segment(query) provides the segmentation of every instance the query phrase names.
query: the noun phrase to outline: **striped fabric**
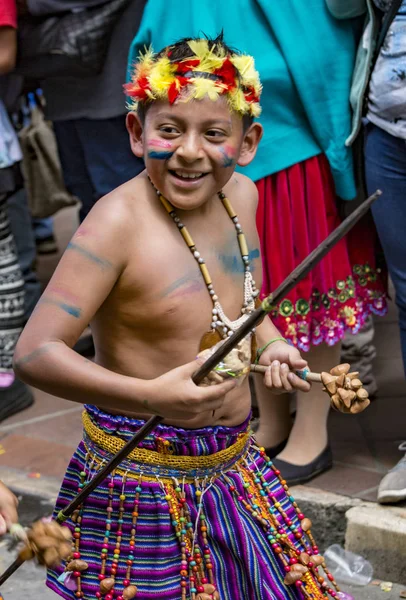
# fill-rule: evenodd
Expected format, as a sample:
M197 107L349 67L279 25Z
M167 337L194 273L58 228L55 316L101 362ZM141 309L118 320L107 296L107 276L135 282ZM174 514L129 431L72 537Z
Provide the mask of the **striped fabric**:
M88 563L88 569L82 573L79 591L85 600L98 598L122 600L128 573L128 561L130 556L130 577L126 584L137 586L136 600L173 600L215 598L222 600L263 600L304 598L300 587L284 585L285 570L254 513L243 504L256 501L249 492L247 478L263 474L267 490L291 524L287 528L293 547L311 552L311 547L296 537L300 528L297 509L278 478L250 437L246 446L235 458L233 463L219 464L215 472L208 472L203 467L193 470L193 477L182 468L162 467L151 474L149 465L124 462L118 470L90 495L82 508L80 527L67 523L80 537L78 545L81 559ZM158 426L141 446L154 452L174 453L178 456L197 456L204 463L205 457L231 446L247 431L248 421L237 427L216 427L194 430ZM181 577L181 535L175 526L174 515L169 513L168 493L169 489L181 491L190 513L190 526L195 533L194 543L208 553L217 592L213 595L198 594L187 577ZM56 506L56 514L74 498L81 483L91 478L109 456L85 434L69 465ZM108 415L93 407L87 406L87 413L103 432L128 440L144 422L124 417ZM62 582L64 569L63 565L48 572L47 585L66 600L77 599L77 587ZM115 581L113 590L106 595L100 594L101 557L109 514L111 523L107 547L105 577L111 577L112 565ZM118 563L115 574L112 561L118 530L122 531ZM135 538L135 547L131 548L132 517L135 504L138 515ZM124 507L123 522L119 522L120 496ZM109 494L112 499L112 512L108 512ZM207 533L200 526L201 521L206 523ZM325 597L318 593L310 598Z
M0 373L12 373L12 361L15 348L24 323L24 301L25 297L24 280L18 262L17 252L7 213L6 196L0 194Z

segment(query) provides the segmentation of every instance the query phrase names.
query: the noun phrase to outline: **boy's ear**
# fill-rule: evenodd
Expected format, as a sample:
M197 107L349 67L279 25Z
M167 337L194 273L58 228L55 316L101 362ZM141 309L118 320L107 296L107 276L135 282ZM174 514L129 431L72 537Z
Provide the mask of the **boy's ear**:
M143 124L140 119L139 115L135 112L128 112L126 119L126 126L129 134L131 149L135 156L143 158L144 154L143 141L142 137L143 135Z
M247 130L244 135L244 138L241 146L240 153L237 163L240 166L247 166L255 157L258 145L262 137L263 132L263 128L261 124L255 121Z

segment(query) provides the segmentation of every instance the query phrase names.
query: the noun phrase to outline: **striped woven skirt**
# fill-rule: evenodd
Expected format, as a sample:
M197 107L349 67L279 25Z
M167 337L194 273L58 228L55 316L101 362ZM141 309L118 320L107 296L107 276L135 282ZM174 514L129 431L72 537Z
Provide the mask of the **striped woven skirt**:
M301 512L280 473L255 443L247 421L238 427L219 426L190 430L161 425L95 490L67 523L73 533L72 553L66 563L48 573L47 585L65 599L144 600L253 600L313 598L318 599L339 595L332 574L327 572L310 530L311 523ZM69 465L56 506L56 514L69 503L83 486L142 425L143 421L108 414L88 405L83 413L84 437Z

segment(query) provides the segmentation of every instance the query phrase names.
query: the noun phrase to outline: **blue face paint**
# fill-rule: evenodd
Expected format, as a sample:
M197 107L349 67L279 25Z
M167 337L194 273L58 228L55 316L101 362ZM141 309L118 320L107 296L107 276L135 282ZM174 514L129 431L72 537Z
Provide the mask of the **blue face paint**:
M223 162L222 166L226 168L232 166L234 162L234 158L229 156L224 148L220 147L219 149L221 153L223 156Z
M172 151L162 151L150 150L152 151L148 151L148 157L152 159L165 160L169 159L175 153Z

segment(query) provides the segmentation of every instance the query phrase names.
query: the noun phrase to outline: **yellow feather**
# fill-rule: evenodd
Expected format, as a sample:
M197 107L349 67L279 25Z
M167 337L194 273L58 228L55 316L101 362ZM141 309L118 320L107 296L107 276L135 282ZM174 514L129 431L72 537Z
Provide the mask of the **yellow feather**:
M203 39L198 39L200 40L192 40L188 42L188 44L190 48L197 58L201 59L207 54L209 50L208 48L208 44L207 40Z
M249 109L248 111L249 106L247 102L241 89L237 88L238 89L232 90L229 94L229 103L231 108L235 111L244 114L249 114Z
M223 60L224 56L218 56L214 53L215 45L210 51L207 40L191 40L188 44L195 56L200 60L200 64L196 68L200 71L211 73L216 69L221 67Z
M140 51L139 56L139 60L140 62L152 64L155 54L153 49L151 45L148 48L144 45L144 52Z
M175 79L175 67L171 63L167 57L161 57L154 65L150 72L149 79L150 86L153 93L160 97L166 93L169 87Z
M260 80L258 72L255 68L254 59L250 56L234 56L231 60L240 73L242 80L243 84L249 86L257 86Z
M138 62L135 69L133 77L133 82L140 77L148 76L151 69L154 63L153 59L154 57L154 53L152 47L148 47L150 48L144 47L144 52L140 51Z
M259 117L262 111L261 107L259 103L252 103L250 106L250 112L253 117Z
M198 100L208 96L210 100L215 101L219 98L219 91L217 87L215 82L211 80L198 77L193 80L193 91L191 91L191 96Z

